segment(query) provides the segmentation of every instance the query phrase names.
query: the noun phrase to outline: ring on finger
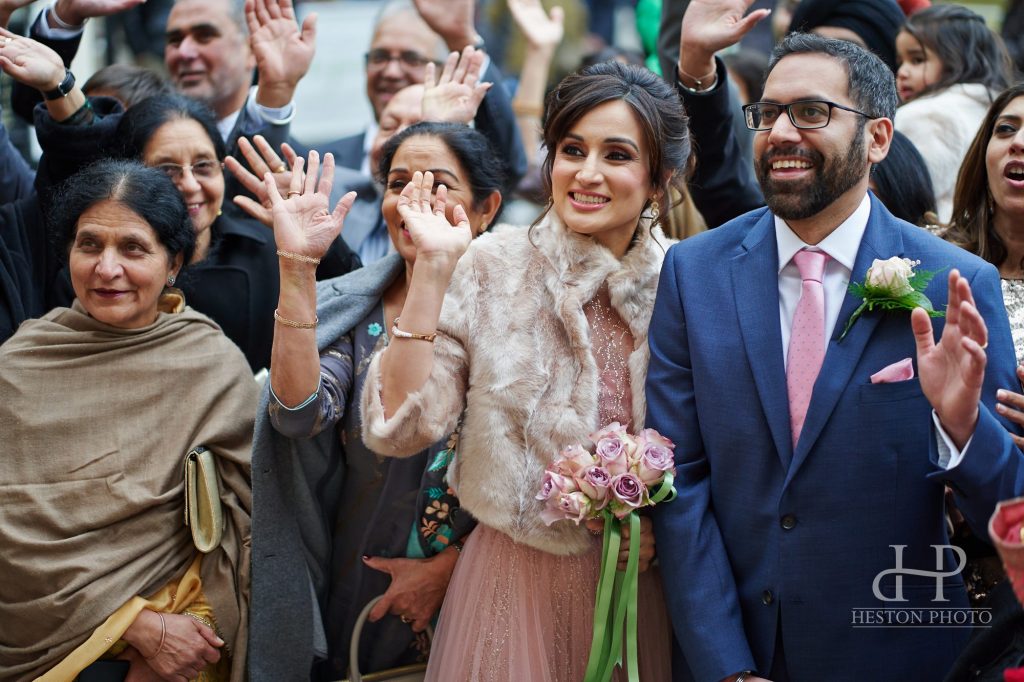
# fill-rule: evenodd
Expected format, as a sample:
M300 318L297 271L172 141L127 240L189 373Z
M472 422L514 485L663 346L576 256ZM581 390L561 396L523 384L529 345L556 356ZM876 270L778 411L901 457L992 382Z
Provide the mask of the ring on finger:
M405 624L409 624L413 621L406 616L401 614L400 618L401 622Z
M983 350L987 349L988 345L988 341L984 342L986 343L980 345L980 348Z
M300 191L296 191L292 190L293 191L289 191L287 195L289 199L295 196L301 196L302 193Z
M277 174L278 173L282 173L286 171L287 169L286 165L282 163L273 170L273 173Z

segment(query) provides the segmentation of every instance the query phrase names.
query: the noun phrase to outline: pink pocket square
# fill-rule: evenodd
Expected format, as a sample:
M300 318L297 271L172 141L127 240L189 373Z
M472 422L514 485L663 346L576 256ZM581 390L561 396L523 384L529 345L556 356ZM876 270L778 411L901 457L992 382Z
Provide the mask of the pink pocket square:
M915 378L912 359L908 357L892 364L873 374L870 378L871 383L892 383L909 380Z

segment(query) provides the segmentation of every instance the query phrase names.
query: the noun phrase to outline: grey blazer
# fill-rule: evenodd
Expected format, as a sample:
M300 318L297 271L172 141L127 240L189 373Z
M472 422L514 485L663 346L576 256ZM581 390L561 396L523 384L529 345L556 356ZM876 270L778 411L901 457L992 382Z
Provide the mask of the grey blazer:
M333 428L309 440L293 440L275 432L268 415L269 383L263 389L256 419L252 460L253 511L251 596L249 630L249 670L251 681L308 681L315 658L326 656L326 639L319 605L326 597L331 548L331 530L327 521L336 505L345 472L340 442ZM403 272L404 261L395 253L366 267L317 284L318 349L322 349L355 326L376 305L386 288Z

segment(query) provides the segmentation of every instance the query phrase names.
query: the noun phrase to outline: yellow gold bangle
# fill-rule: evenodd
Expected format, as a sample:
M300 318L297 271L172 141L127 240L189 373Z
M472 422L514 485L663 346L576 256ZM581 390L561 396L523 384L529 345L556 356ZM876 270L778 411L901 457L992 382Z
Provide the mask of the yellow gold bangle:
M276 254L281 257L296 261L315 265L321 263L320 259L291 252L281 250L277 250Z
M399 318L396 317L392 326L391 333L394 338L403 339L420 340L433 343L436 337L436 332L428 334L422 334L404 331L398 328Z
M286 326L298 329L313 329L317 327L318 321L318 317L314 316L314 322L310 323L296 321L285 318L280 315L276 308L274 312L274 317L276 321Z

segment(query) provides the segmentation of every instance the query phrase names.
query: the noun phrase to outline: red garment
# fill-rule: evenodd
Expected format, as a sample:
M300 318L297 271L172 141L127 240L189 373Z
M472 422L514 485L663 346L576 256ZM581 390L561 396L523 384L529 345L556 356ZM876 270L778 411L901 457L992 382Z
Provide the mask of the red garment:
M1024 668L1017 668L1013 669L1008 669L1004 670L1004 682L1024 682Z
M909 16L920 10L928 7L932 4L930 0L896 0L906 16Z

